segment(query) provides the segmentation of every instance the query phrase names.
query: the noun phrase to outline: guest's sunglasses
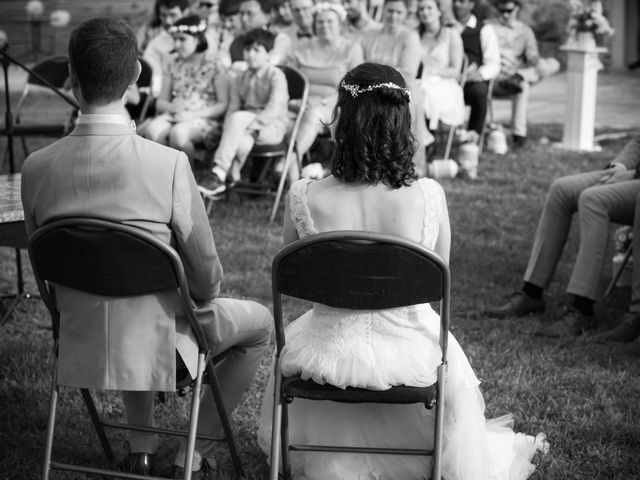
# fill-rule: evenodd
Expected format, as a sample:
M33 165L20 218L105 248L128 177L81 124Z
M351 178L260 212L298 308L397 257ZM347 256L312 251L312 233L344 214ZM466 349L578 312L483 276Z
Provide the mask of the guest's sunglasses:
M515 9L515 7L498 7L498 11L503 14L508 13L512 13Z
M199 7L203 8L207 8L209 9L217 5L217 4L210 2L200 2L199 5Z

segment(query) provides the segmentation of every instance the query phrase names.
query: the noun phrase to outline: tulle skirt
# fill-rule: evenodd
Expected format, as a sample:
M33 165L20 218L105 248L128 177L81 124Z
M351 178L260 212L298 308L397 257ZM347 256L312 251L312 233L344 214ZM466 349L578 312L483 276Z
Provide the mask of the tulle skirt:
M317 307L287 327L287 350L283 352L283 370L288 375L296 373L321 383L325 381L343 388L348 385L384 388L399 384L422 386L433 383L440 358L438 345L439 317L428 305L368 313L344 311ZM484 402L478 386L479 382L456 339L449 333L448 368L445 396L443 475L447 480L524 480L536 469L530 461L537 450L547 448L543 434L534 437L514 432L510 414L487 422L484 416ZM289 407L289 430L291 443L327 444L349 446L398 447L428 449L433 447L434 413L421 405L345 404L296 399ZM291 452L292 468L296 480L349 480L378 479L413 480L430 478L431 459L426 457L313 452L309 453ZM273 374L271 374L263 402L258 435L258 444L268 455L270 450L273 397Z

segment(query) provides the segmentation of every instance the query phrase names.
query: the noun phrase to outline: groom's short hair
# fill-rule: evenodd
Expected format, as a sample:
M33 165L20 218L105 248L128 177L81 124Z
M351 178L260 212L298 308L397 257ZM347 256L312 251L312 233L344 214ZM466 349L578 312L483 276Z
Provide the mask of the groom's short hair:
M101 105L110 103L122 97L136 75L138 57L136 36L132 29L123 21L115 18L105 17L98 17L84 22L74 29L69 39L68 52L70 67L84 99L87 103Z

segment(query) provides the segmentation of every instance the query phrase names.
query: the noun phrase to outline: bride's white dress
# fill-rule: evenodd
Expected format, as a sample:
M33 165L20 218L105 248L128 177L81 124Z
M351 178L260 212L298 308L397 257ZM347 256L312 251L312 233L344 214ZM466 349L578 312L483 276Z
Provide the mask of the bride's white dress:
M434 383L441 356L438 340L440 322L438 314L427 304L385 310L359 311L341 309L315 304L312 309L290 324L286 330L287 343L282 355L282 367L285 375L299 374L320 383L329 383L343 388L349 386L383 389L396 385L425 386ZM511 415L485 421L484 402L478 386L479 382L457 341L449 333L443 460L443 475L446 480L526 479L536 468L530 462L535 451L545 446L544 436L533 437L513 432ZM423 405L344 404L296 399L289 407L291 443L329 444L359 446L431 448L433 443L434 411L426 410ZM296 480L362 480L366 479L417 480L429 477L431 461L428 457L292 452L292 468ZM419 179L419 183L425 198L423 245L433 248L438 234L438 217L444 197L439 184L429 179ZM292 184L290 196L291 215L300 237L317 233L306 202L308 178ZM270 450L273 389L273 372L264 396L257 442L268 455Z

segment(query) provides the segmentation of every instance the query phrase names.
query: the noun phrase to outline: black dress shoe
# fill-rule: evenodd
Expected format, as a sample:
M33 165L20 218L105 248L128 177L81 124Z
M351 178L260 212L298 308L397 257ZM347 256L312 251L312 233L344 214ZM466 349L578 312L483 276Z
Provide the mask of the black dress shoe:
M540 336L560 338L567 337L575 337L595 328L596 324L594 315L585 315L574 308L569 308L557 320L550 324L541 326L541 328L535 332L535 335Z
M491 317L503 318L506 317L517 317L524 316L529 314L543 312L545 307L544 299L535 299L527 295L521 291L517 291L510 295L505 304L487 310L486 314Z
M153 466L155 455L145 453L137 452L135 453L129 453L124 460L122 466L122 471L128 473L133 473L143 475L151 475L153 470Z
M527 137L518 135L513 135L512 140L513 145L514 149L521 149L525 147L527 142Z
M593 338L595 341L608 342L631 342L640 336L640 314L628 312L623 315L623 316L619 324L614 328L594 336Z

